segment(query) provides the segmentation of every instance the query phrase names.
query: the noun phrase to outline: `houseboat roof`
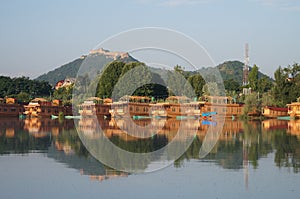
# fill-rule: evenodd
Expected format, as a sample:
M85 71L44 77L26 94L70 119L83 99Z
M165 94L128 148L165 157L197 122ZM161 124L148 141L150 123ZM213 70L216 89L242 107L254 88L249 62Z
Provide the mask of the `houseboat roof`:
M264 107L266 108L274 111L278 111L287 112L288 110L288 108L282 107L278 107L268 106Z
M150 101L151 99L149 97L145 96L132 96L126 95L122 97L121 96L120 101L142 101L140 100Z
M287 106L300 106L300 102L292 102L291 104L287 104Z
M166 101L174 101L179 102L177 101L182 102L189 102L192 100L186 96L171 96L167 98Z
M98 101L103 100L101 98L97 97L90 97L85 100L87 101L91 101L96 100Z
M32 100L30 101L32 102L46 102L48 101L44 98L36 98Z

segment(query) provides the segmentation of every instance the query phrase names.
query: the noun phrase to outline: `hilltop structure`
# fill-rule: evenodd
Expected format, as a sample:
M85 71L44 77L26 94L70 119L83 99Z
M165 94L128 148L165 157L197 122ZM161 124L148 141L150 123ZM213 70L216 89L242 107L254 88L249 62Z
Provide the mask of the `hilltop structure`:
M126 52L111 52L108 50L106 50L102 48L94 50L91 50L89 53L89 55L104 55L107 57L105 58L110 58L114 60L126 58L130 57L128 56L130 55Z

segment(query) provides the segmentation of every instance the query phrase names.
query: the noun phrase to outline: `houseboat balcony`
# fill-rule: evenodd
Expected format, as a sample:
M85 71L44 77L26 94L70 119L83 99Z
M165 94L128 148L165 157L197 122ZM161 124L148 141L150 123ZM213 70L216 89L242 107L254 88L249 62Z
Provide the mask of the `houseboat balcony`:
M296 118L300 118L300 102L294 102L292 103L287 105L288 107L288 113L290 116L291 117Z

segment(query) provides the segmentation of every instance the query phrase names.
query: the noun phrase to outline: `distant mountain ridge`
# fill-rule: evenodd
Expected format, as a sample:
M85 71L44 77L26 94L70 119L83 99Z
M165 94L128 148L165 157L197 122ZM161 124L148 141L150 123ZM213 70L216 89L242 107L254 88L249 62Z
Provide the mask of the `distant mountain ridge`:
M75 78L80 67L84 61L87 57L87 55L84 55L79 58L74 60L55 69L37 77L36 80L49 82L51 85L55 85L58 81L63 80L67 78ZM88 56L97 57L97 66L100 68L113 61L117 61L117 60L125 62L129 62L138 61L132 57L126 52L111 52L107 50L101 48L96 50L91 50ZM99 71L94 71L97 72Z
M83 62L88 56L85 55L73 61L63 65L36 78L36 80L45 81L49 82L50 84L55 85L57 81L63 80L67 78L75 78L80 67ZM208 76L214 72L217 67L224 81L232 79L242 85L243 73L243 69L244 63L237 61L227 61L221 64L220 64L215 67L206 68L202 68L196 71L187 72L191 74L198 73L208 75ZM93 65L95 64L100 68L113 61L119 60L127 63L129 62L138 61L125 52L111 52L106 50L102 49L94 50L90 51L89 56L96 56L97 63L92 63ZM151 68L152 71L157 73L163 76L167 74L165 70L155 68ZM260 72L258 73L259 78L266 77L270 79L270 77ZM100 72L98 71L92 71L95 72ZM213 74L212 77L213 80Z

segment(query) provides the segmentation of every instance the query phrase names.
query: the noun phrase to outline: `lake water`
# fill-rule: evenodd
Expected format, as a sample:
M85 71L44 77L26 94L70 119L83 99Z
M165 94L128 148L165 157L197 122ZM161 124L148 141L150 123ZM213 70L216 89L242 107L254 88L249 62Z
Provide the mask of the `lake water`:
M139 174L117 171L106 166L91 156L82 143L75 128L73 120L27 119L23 120L0 118L0 191L2 199L15 198L131 198L285 198L299 198L300 192L299 186L300 182L300 121L290 121L268 120L262 122L252 121L227 120L216 144L205 158L199 158L199 152L205 136L205 128L213 123L203 123L195 127L197 131L190 146L181 157L168 167L157 171ZM181 121L175 120L167 120L160 128L164 130L158 135L154 135L150 138L136 139L115 128L115 121L109 120L100 120L106 129L105 134L113 143L126 150L135 152L141 150L141 145L144 152L154 151L169 143L174 137ZM80 126L85 133L95 139L99 139L93 132L95 120L79 121ZM153 162L135 162L136 166L149 167ZM138 121L137 125L144 125L150 122L146 120ZM119 124L126 125L126 121L118 120ZM130 132L130 127L125 128ZM180 138L177 142L181 142Z

